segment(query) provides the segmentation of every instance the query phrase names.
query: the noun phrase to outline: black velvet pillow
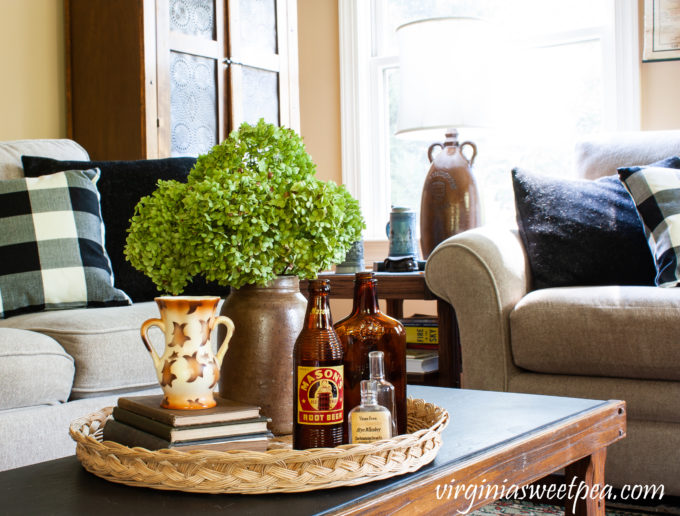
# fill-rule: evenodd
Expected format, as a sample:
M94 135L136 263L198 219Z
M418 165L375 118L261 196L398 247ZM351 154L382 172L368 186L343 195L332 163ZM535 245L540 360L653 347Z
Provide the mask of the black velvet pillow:
M135 302L151 300L159 294L154 284L143 274L132 267L125 259L124 250L130 219L134 213L134 208L141 198L155 191L158 179L185 181L197 158L188 157L130 161L61 161L48 158L31 156L21 156L25 176L34 177L66 170L85 170L99 167L101 171L101 177L97 185L101 195L101 208L105 229L105 246L112 264L115 287L124 291ZM223 297L229 294L229 288L220 286L215 283L206 283L201 277L197 279L185 289L184 295L218 295Z
M654 285L655 269L653 258L633 201L618 177L614 175L594 180L563 179L535 175L517 168L512 173L519 231L528 255L534 289L564 286L613 285Z

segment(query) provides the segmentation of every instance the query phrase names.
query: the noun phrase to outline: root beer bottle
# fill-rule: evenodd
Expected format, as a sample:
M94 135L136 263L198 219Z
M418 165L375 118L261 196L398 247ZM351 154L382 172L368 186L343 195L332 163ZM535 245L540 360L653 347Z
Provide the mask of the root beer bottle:
M336 324L335 329L342 344L345 376L345 421L350 410L361 403L360 381L370 379L369 360L368 354L372 351L382 351L384 355L385 377L395 388L397 434L406 433L407 422L406 405L406 336L404 326L398 321L380 312L377 295L377 280L372 272L360 272L355 274L353 309L349 316ZM349 436L346 422L344 428L345 439Z
M334 447L343 443L344 400L343 393L344 380L341 344L333 328L328 300L329 280L311 280L309 284L309 297L304 326L295 343L294 354L293 448L302 449L321 447Z

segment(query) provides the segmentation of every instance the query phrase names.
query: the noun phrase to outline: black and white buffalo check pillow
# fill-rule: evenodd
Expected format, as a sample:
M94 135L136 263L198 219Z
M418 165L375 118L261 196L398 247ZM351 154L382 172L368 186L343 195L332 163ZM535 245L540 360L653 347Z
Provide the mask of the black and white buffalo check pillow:
M103 227L99 202L99 194L95 184L99 174L96 169L84 171L67 171L39 177L0 181L0 317L7 317L27 312L83 307L117 306L131 304L128 296L122 291L114 288L110 262L103 245Z
M675 156L648 166L618 168L620 178L633 198L640 218L643 223L649 246L653 254L657 270L656 285L663 287L676 287L680 281L680 157Z

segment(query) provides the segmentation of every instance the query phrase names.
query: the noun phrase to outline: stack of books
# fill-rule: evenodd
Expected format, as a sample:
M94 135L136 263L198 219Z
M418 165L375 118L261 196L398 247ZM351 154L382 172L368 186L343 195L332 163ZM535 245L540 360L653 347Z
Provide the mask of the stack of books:
M266 451L269 438L273 436L267 429L268 418L261 416L259 407L239 403L216 396L217 406L209 409L189 410L160 409L162 394L149 396L121 397L113 411L113 419L109 418L104 426L103 439L117 442L130 447L138 446L151 450L170 448L186 451L195 449L225 451L238 449L256 451Z
M421 375L438 372L438 356L439 342L438 321L437 317L417 314L400 320L406 329L407 350L406 351L406 363L407 373L413 375Z

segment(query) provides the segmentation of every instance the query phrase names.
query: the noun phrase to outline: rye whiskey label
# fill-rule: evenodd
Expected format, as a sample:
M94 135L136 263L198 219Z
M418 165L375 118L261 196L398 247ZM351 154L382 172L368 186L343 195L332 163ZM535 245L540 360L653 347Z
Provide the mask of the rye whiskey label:
M391 437L391 428L392 422L390 412L386 411L382 412L358 411L350 413L350 424L351 430L350 443L354 444L369 443L379 440L387 439Z
M297 371L298 382L297 389L297 402L298 408L297 423L312 425L326 425L343 423L343 366L323 367L310 367L298 366Z

